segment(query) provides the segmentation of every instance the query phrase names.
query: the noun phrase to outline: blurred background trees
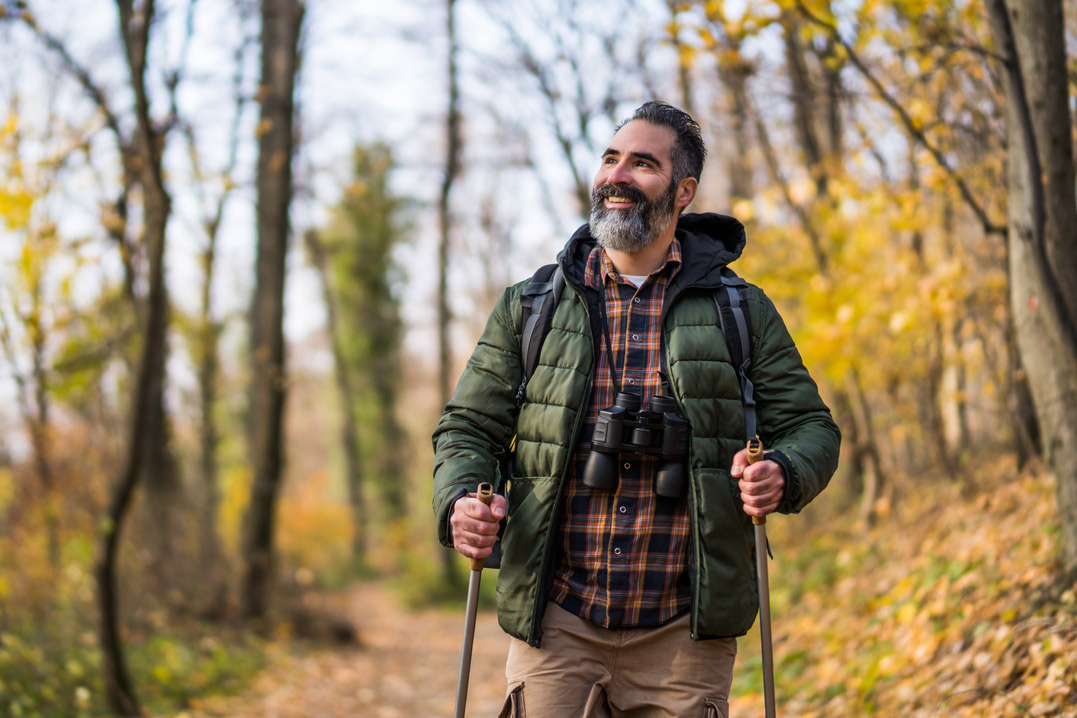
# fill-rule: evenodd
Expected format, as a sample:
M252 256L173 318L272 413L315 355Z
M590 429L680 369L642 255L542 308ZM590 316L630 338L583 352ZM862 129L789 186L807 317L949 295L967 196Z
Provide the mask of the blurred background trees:
M500 289L550 260L585 217L594 164L618 120L653 96L689 108L702 124L711 154L694 210L732 213L747 224L749 244L737 270L775 298L846 434L842 468L828 497L867 527L926 480L956 483L973 495L980 462L1008 457L1046 465L1057 478L1059 577L1077 572L1077 257L1072 130L1077 10L1071 1L625 0L621 3L428 1L376 13L313 0L73 3L0 2L0 423L0 679L26 715L63 715L99 707L130 715L176 702L227 683L259 652L234 626L245 617L272 634L298 589L337 586L370 573L402 576L429 596L449 585L460 564L436 547L429 515L429 433ZM200 637L236 630L227 649Z

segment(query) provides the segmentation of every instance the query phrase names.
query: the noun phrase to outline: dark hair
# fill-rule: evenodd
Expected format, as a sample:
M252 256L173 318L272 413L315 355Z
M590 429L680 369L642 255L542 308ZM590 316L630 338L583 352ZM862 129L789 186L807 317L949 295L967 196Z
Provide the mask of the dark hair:
M676 139L671 152L671 159L673 167L672 179L675 184L687 177L700 178L706 155L706 150L701 134L700 126L692 117L682 110L662 101L649 101L636 109L634 113L615 129L619 130L630 121L641 120L653 125L669 128L674 134Z

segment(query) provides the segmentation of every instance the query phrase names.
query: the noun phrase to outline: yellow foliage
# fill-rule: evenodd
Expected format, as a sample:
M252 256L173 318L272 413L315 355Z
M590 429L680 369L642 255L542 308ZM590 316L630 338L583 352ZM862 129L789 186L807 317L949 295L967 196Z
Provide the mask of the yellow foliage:
M222 540L227 548L233 553L237 552L240 544L243 517L249 504L252 475L249 465L245 464L231 465L220 474L220 484L221 498L219 508L218 524Z
M0 467L0 514L4 513L11 502L13 497L14 487L14 476L12 470L8 467Z
M4 166L4 171L0 178L0 223L11 230L23 229L29 222L34 198L25 185L21 164L12 147L18 127L18 118L11 114L0 127L0 150L4 151L0 159Z
M751 222L754 218L754 209L753 202L745 199L735 201L732 208L733 215L745 223Z
M290 486L288 500L280 503L279 510L279 531L281 552L292 564L303 569L319 572L341 565L347 560L350 549L351 519L347 505L339 501L330 500L330 474L326 469L321 469Z
M0 218L8 229L20 229L26 226L29 222L31 214L31 209L34 201L32 196L26 191L9 186L0 188Z

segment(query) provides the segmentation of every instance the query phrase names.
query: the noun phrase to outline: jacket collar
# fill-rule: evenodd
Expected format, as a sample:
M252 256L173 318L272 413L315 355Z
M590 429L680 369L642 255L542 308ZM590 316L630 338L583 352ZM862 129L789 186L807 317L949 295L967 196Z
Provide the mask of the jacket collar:
M717 287L721 282L720 278L721 270L740 256L746 243L746 235L742 223L733 217L712 213L687 213L679 218L676 232L682 248L682 266L675 279L675 285ZM588 256L596 244L590 233L588 224L584 224L575 232L558 258L564 270L567 282L582 288L584 284L584 275Z

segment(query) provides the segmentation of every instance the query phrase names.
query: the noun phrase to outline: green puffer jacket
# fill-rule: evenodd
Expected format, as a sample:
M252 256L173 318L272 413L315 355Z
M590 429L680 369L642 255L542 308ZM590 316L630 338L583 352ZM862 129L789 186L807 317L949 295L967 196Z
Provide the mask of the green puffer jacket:
M508 504L497 589L499 623L506 632L537 647L541 640L541 624L558 549L558 526L563 485L590 397L601 331L598 325L597 293L583 288L584 266L594 243L585 224L573 237L559 257L567 282L521 407L517 408L516 393L522 379L520 294L525 281L507 289L494 309L433 436L435 455L433 503L441 544L452 546L449 518L454 500L485 482L498 483L499 467L516 433L515 469L506 489ZM677 234L683 251L683 265L668 289L663 314L662 361L681 415L691 423L689 511L693 522L689 561L693 594L691 634L695 640L744 635L753 624L758 608L754 560L754 534L750 518L742 510L738 487L728 472L735 453L744 446L745 425L739 383L721 330L713 294L723 268L740 255L746 240L742 224L733 218L712 214L687 214L679 220ZM792 469L779 512L798 512L824 488L837 466L840 435L780 316L761 290L751 286L749 304L753 334L749 377L755 385L759 434L768 450L782 451Z

